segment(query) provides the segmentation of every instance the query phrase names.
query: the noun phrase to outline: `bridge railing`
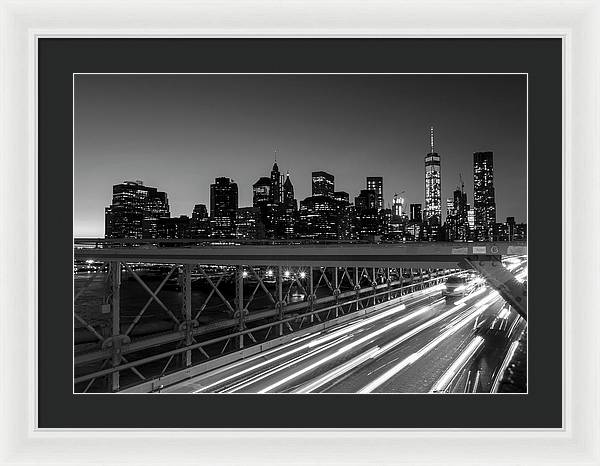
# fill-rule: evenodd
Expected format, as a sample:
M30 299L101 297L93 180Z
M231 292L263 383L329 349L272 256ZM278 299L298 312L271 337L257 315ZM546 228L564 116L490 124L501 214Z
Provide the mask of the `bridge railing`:
M223 238L214 239L206 238L170 238L166 239L110 238L74 238L74 248L81 248L138 247L196 247L219 246L260 245L278 246L301 245L337 245L370 244L382 241L330 239L259 239Z
M74 238L74 245L75 249L88 248L151 248L174 247L201 247L256 246L329 246L373 245L375 244L386 245L447 245L451 246L464 245L492 244L525 246L527 241L498 241L481 243L472 241L468 242L450 242L404 241L390 240L377 236L370 239L322 239L310 238L288 239L263 239L221 238L170 238L166 239L158 238L153 239L145 238Z
M220 267L218 274L210 266L172 263L156 285L145 279L138 263L114 261L95 263L96 271L75 293L75 321L80 331L86 332L95 341L75 348L75 390L85 392L91 390L118 391L122 386L135 384L212 359L232 351L295 332L315 324L373 306L425 287L437 285L456 270L420 270L417 276L412 269L350 267L316 267L248 266L242 265ZM103 286L99 312L106 317L104 326L95 325L89 314L83 313L77 303L89 292L88 288L99 275ZM148 295L144 305L123 319L124 303L121 293L129 288L122 285L124 276ZM167 327L141 336L135 332L151 305L167 319ZM159 294L168 282L177 282L178 303L166 305ZM216 300L223 311L220 318L208 323L199 321L204 311ZM198 276L208 292L192 303L192 280Z

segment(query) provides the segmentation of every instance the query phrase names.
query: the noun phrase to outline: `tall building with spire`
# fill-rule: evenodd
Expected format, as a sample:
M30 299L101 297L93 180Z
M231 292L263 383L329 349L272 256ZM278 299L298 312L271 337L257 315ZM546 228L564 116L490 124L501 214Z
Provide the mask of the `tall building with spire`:
M270 191L271 199L270 198L271 204L278 204L282 202L282 179L283 177L279 170L277 163L277 150L274 151L274 165L273 165L270 177L271 179L271 187Z
M442 206L441 195L441 162L439 154L435 151L434 140L434 129L432 125L430 129L430 151L425 158L425 208L423 214L423 220L428 223L431 227L439 227L441 223L441 210Z
M297 214L298 210L297 201L294 196L294 189L288 172L287 171L283 188L283 198L284 220L284 229L283 233L286 238L294 237L296 232Z
M257 182L253 184L253 206L259 209L260 222L264 225L264 233L267 238L280 238L293 236L292 228L295 228L292 218L297 210L295 206L294 191L288 174L287 178L284 183L284 177L279 170L277 162L277 156L278 152L276 148L274 152L274 163L269 177L261 177Z

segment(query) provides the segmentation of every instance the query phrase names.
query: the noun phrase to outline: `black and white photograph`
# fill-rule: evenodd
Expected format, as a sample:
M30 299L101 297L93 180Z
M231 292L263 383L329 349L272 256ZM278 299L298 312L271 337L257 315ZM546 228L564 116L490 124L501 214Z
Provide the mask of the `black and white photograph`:
M116 1L0 0L0 166L0 250L0 368L0 464L37 464L378 465L600 465L600 379L597 296L600 279L600 177L600 60L600 3L590 0L451 0L342 2L326 0Z
M243 74L148 74L74 73L73 78L73 394L431 394L528 394L527 311L528 73L485 74L303 73Z

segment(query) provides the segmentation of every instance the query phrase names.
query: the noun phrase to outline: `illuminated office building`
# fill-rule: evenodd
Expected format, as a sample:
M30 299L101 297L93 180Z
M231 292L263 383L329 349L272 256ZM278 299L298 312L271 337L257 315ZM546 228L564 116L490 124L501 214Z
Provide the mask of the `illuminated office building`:
M475 235L475 239L479 241L494 241L494 230L496 222L496 210L495 195L493 173L493 152L489 151L487 152L478 152L474 153L474 187Z
M238 188L237 184L228 178L224 177L215 178L215 183L210 185L210 210L211 236L217 238L226 238L235 236L236 228L235 229L238 205Z
M366 177L366 189L375 192L376 196L376 207L378 211L384 208L383 183L383 177Z
M167 194L152 187L145 186L142 181L127 181L113 186L112 204L105 209L105 238L159 238L158 220L162 218L169 218L170 214Z
M332 197L334 192L334 176L326 172L322 171L318 171L316 172L312 172L312 196L323 196Z
M432 225L440 225L441 221L441 162L439 154L435 152L434 141L434 128L430 127L430 151L425 158L425 209L423 215L423 221L427 222Z

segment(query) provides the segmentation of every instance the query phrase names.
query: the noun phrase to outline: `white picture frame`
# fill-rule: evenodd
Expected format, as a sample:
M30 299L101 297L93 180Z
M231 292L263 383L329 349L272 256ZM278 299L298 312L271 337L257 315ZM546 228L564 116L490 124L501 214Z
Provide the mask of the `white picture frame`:
M0 464L157 464L199 463L208 465L227 464L454 464L600 464L600 345L597 330L600 326L600 313L595 292L600 283L600 139L600 3L594 0L388 1L286 1L267 0L190 2L185 0L123 1L6 0L0 2L0 79L1 145L0 198L2 217L0 224ZM549 252L563 259L563 359L564 429L240 429L56 430L36 428L37 200L36 47L39 36L192 37L562 37L564 41L564 126L562 209L563 244Z

